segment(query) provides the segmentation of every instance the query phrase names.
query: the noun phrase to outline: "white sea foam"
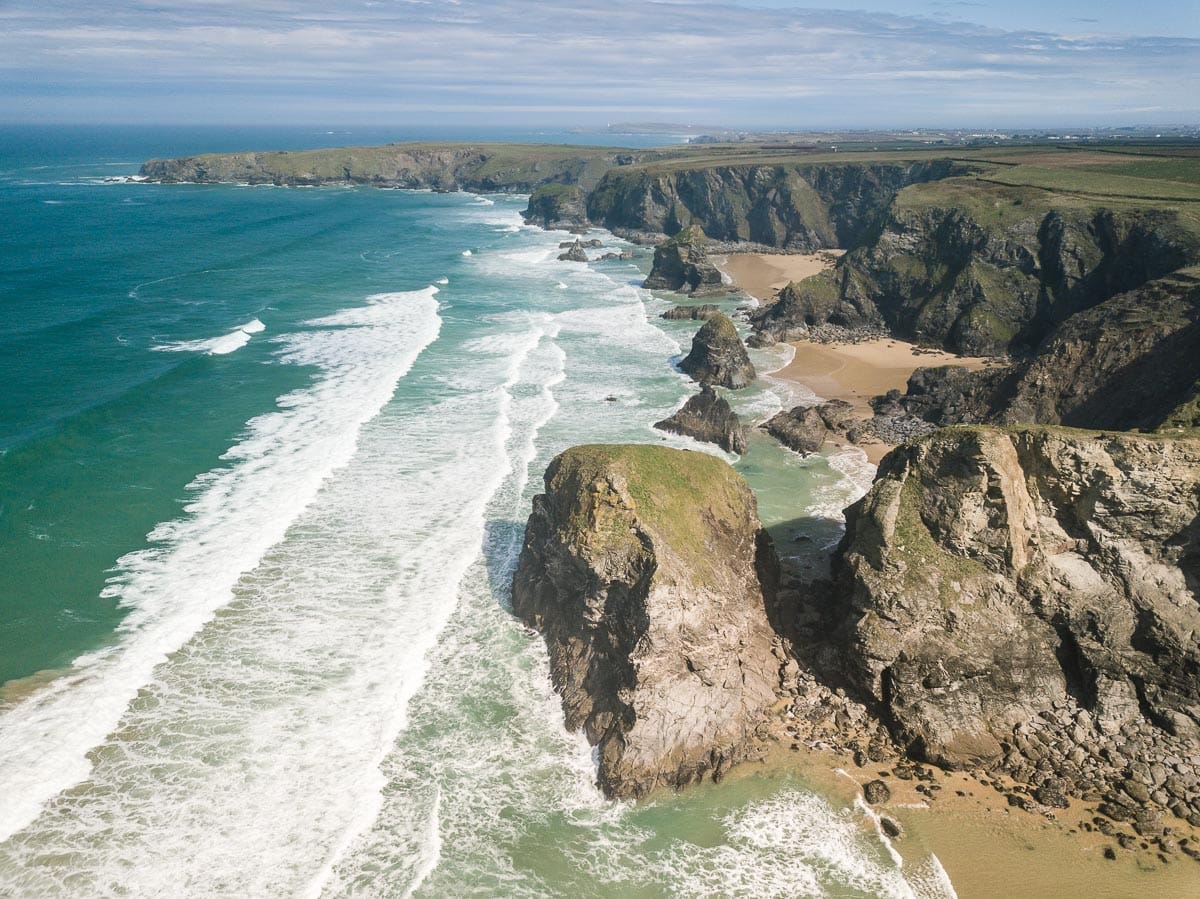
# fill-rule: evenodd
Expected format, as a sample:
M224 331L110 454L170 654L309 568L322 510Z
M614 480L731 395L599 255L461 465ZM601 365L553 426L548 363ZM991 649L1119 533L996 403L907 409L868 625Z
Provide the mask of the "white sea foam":
M155 677L155 669L232 600L239 577L255 568L317 494L323 481L353 456L360 428L377 414L422 350L436 338L440 325L433 287L417 292L372 296L366 305L311 322L312 329L279 338L283 359L320 366L312 387L279 398L280 409L249 421L244 438L223 456L227 464L195 479L184 517L158 525L150 534L151 548L122 557L105 593L128 609L116 646L78 658L72 672L0 716L0 782L5 783L5 801L0 808L0 840L30 824L49 798L88 777L96 757L85 754L114 729L137 692Z
M463 251L461 255L465 257L469 257L473 255L473 254L472 250L468 249Z
M449 278L440 278L435 283L439 285L443 285L444 286L449 284Z
M247 344L253 335L265 331L265 325L256 318L228 333L214 338L185 341L178 341L152 346L151 350L163 352L196 352L208 355L224 355L234 352Z

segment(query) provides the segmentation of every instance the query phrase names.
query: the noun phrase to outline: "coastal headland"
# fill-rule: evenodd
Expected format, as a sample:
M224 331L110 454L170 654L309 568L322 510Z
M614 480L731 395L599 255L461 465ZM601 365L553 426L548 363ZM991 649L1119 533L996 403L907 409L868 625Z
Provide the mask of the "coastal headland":
M147 162L142 175L162 181L322 184L530 193L527 221L578 232L594 225L657 248L649 285L700 297L739 285L759 301L739 330L720 310L704 310L685 370L708 392L743 389L756 375L744 348L794 343L797 357L785 372L823 398L760 424L797 453L819 452L829 441L858 444L881 460L872 490L846 511L847 527L825 580L786 570L757 522L745 483L722 462L659 447L574 448L554 460L535 505L515 581L514 609L544 634L567 720L601 750L601 787L615 797L739 774L735 764L755 759L812 773L812 749L848 767L859 802L881 811L880 827L895 839L927 840L950 860L956 825L979 838L971 817L1021 822L1030 834L1047 827L1085 854L1078 890L1055 873L1071 863L1042 857L1046 873L1029 887L1057 895L1124 895L1135 874L1164 894L1184 893L1200 871L1200 308L1200 153L1188 146L1020 147L843 153L716 145L635 151L606 148L423 144L294 153L233 154ZM997 850L996 884L1022 855ZM1114 893L1096 887L1105 864L1113 866ZM939 810L923 825L910 805ZM717 631L738 639L697 641ZM734 286L712 277L722 265Z

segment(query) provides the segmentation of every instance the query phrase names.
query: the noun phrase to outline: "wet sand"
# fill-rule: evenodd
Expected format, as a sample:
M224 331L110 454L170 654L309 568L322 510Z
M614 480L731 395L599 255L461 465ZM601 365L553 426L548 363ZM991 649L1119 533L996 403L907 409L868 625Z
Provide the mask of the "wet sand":
M1016 897L1053 897L1057 899L1126 899L1138 896L1186 897L1200 895L1200 863L1180 852L1164 864L1152 851L1128 851L1118 847L1115 839L1080 829L1095 814L1086 803L1073 799L1070 809L1055 810L1054 822L1034 812L1010 807L1002 794L966 774L933 769L936 799L931 801L915 790L919 780L903 781L893 776L887 763L873 763L858 769L848 756L806 749L792 750L780 748L769 756L765 767L776 772L787 768L828 801L852 809L864 783L879 777L891 788L891 798L874 810L899 822L905 833L891 842L904 860L904 869L919 865L930 853L935 854L951 881L959 899L1012 899ZM1104 848L1114 847L1116 859L1105 859ZM871 821L864 820L863 828L872 829ZM1179 835L1192 830L1185 825Z

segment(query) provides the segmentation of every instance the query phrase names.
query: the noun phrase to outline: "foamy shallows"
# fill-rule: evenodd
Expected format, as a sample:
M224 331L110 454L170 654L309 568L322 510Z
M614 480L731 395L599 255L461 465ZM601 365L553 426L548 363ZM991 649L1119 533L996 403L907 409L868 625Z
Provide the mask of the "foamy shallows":
M663 304L624 279L556 258L560 235L517 226L524 198L395 193L395 203L423 203L448 245L475 248L446 262L445 247L394 256L387 246L348 248L346 256L377 282L402 263L424 290L374 293L359 302L326 307L288 328L284 310L272 312L270 344L273 364L307 366L313 380L249 422L220 465L195 479L183 514L155 527L150 548L123 556L106 590L129 610L115 644L76 660L72 670L0 714L0 895L345 896L794 895L940 897L954 895L931 857L899 866L861 811L839 809L787 780L743 777L642 805L609 802L596 790L593 752L582 735L566 733L540 636L529 634L507 611L529 506L549 460L569 445L587 442L658 442L720 452L649 428L696 389L669 365L691 332L653 317ZM859 488L853 461L803 460L757 433L738 465L759 492L763 519L776 528ZM767 385L736 400L765 414L775 402Z

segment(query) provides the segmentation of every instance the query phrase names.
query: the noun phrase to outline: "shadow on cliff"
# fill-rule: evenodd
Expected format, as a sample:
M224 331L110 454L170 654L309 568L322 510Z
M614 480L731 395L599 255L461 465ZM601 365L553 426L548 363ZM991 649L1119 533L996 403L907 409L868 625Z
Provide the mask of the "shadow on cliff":
M504 609L511 613L511 598L513 577L523 544L526 521L493 520L485 523L482 547L488 584Z

